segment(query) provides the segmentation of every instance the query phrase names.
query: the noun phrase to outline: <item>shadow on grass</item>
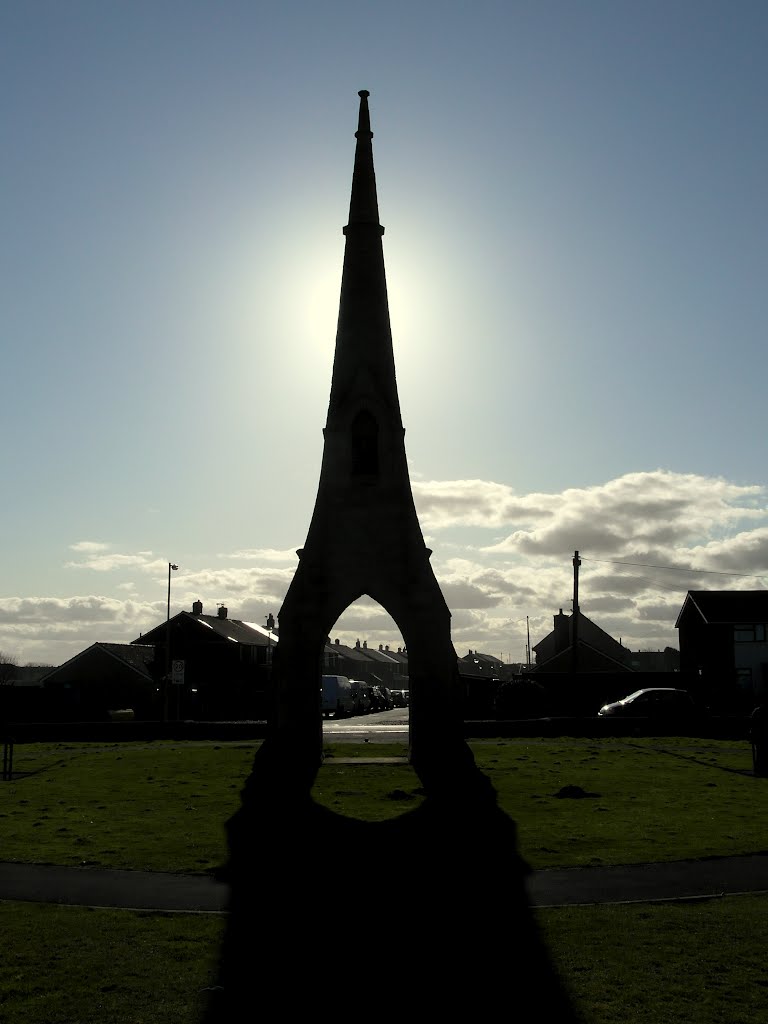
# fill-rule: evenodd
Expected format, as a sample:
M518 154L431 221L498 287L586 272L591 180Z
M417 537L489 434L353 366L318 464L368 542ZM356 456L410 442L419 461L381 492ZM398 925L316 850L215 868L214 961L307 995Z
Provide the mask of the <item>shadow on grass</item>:
M752 769L747 768L743 769L730 767L697 757L690 754L686 754L666 746L653 748L658 751L681 760L699 765L703 767L714 769L727 773L750 778L758 778ZM639 746L628 742L627 745L638 749L647 750L648 748Z
M206 1024L253 1020L265 998L278 1000L282 1008L331 999L334 1015L350 1009L374 1019L398 1019L408 1002L416 1012L472 1015L473 1019L492 1019L505 1005L566 1024L579 1021L541 940L524 887L528 868L517 853L515 824L496 804L496 794L488 779L471 764L437 778L420 775L427 797L417 809L379 823L346 818L316 803L310 795L313 771L292 768L265 744L257 755L241 808L228 824L230 856L227 870L231 899L219 970L205 1019ZM381 970L394 961L403 964L403 984L391 982Z

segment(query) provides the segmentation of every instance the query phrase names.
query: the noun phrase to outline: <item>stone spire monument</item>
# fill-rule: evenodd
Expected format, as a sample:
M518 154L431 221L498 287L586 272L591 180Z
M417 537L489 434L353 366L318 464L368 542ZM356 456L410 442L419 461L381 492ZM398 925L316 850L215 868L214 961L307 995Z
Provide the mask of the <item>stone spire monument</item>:
M495 791L464 743L456 655L450 639L450 615L434 575L415 511L407 467L393 356L367 94L361 90L355 159L332 381L318 493L305 545L279 616L279 641L273 663L274 701L268 732L243 791L241 808L227 824L230 856L226 871L232 894L218 975L205 1016L206 1024L236 1024L278 1014L326 1019L354 1014L367 1021L420 1017L487 1019L502 1012L519 1021L546 1019L568 1024L576 1019L537 932L524 889L526 867L517 854L514 822L497 806ZM321 663L324 643L341 612L365 593L391 613L408 647L410 690L410 759L426 798L415 810L380 823L346 818L315 803L311 792L322 766ZM402 975L385 973L389 957L403 965ZM375 889L373 878L382 878L389 890Z
M347 607L364 594L376 600L396 621L407 647L409 663L411 760L418 772L428 772L434 746L440 746L442 778L447 756L468 768L470 759L463 742L457 657L450 638L450 614L432 570L415 509L408 471L394 360L374 166L367 91L362 90L360 100L353 178L346 238L334 363L318 492L306 541L299 553L299 564L279 615L279 643L273 663L277 702L272 723L276 743L290 742L294 759L297 743L314 765L320 764L322 725L319 702L322 651L334 624Z

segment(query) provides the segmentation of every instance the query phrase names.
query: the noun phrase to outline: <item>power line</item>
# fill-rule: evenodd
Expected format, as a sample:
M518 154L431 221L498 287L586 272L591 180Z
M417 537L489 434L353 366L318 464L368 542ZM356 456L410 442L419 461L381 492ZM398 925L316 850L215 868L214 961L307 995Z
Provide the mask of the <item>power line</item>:
M679 584L674 584L669 581L664 581L658 578L650 577L624 571L619 571L618 575L623 579L632 580L637 581L650 587L661 590L665 590L674 593L679 593L684 586L682 580Z
M764 575L738 573L713 570L693 569L688 569L677 567L657 565L646 563L638 563L627 561L603 559L590 558L580 555L583 560L592 561L609 564L624 565L636 567L650 568L694 574L708 574L746 578L765 579Z

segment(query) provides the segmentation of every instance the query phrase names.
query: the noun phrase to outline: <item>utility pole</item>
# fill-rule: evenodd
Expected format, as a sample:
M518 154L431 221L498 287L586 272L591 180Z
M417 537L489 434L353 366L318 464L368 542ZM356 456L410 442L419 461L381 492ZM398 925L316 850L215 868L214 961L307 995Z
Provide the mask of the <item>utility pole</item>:
M526 668L529 669L531 664L531 654L530 637L529 620L529 616L526 616L527 641L526 652Z
M573 602L572 625L572 672L575 677L578 670L578 645L579 623L579 568L581 564L578 550L575 550L572 562L573 566Z

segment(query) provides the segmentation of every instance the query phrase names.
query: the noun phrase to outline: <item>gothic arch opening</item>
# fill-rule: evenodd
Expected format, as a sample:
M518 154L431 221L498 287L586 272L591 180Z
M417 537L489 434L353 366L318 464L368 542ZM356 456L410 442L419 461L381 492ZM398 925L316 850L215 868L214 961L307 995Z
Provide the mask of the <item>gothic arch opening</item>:
M312 790L312 797L319 804L349 819L374 822L395 819L420 806L424 799L422 783L410 763L408 754L409 698L408 653L397 623L384 607L364 594L344 610L330 631L323 649L321 709L323 728L323 759Z
M399 731L407 730L407 713L409 697L408 652L398 625L385 608L367 595L362 595L344 610L328 633L321 657L323 675L329 677L329 685L325 687L322 709L324 720L332 721L399 709L397 720L402 727ZM351 680L350 688L334 685L333 679Z

